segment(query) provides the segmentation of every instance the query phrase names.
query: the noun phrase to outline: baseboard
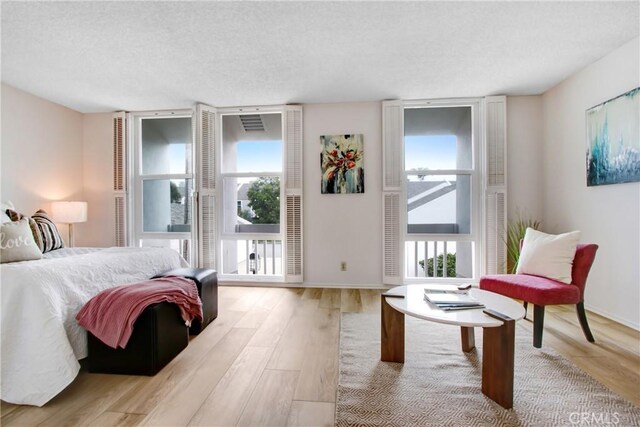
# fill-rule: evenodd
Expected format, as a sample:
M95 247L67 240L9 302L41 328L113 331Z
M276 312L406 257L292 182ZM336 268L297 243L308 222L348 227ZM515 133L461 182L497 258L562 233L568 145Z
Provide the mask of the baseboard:
M609 319L638 331L640 331L640 323L632 322L626 319L624 319L619 316L615 314L602 309L585 304L585 308L589 311L602 316Z
M301 287L312 288L325 288L364 289L370 289L385 290L390 287L380 284L356 284L338 283L340 284L332 283L303 282L305 283L301 285Z
M280 288L296 288L305 287L298 283L274 282L263 281L259 282L238 281L232 280L226 280L224 281L219 281L219 286L226 286L249 287L257 287Z
M342 283L338 284L332 283L312 283L308 282L300 283L270 282L263 281L259 282L225 280L218 282L220 286L258 287L273 287L296 288L323 288L346 289L365 289L386 290L390 287L379 284L377 285L373 284L348 284Z

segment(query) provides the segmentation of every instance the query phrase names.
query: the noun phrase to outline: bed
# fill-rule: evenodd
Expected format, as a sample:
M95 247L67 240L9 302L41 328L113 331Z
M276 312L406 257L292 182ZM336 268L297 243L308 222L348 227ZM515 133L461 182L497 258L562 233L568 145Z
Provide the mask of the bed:
M166 270L188 266L183 258L174 250L163 248L65 248L45 253L43 259L4 264L0 267L1 325L1 397L5 402L42 406L69 385L78 374L80 367L78 360L87 357L87 339L85 330L77 324L75 317L82 306L93 296L105 289L119 285L144 280Z

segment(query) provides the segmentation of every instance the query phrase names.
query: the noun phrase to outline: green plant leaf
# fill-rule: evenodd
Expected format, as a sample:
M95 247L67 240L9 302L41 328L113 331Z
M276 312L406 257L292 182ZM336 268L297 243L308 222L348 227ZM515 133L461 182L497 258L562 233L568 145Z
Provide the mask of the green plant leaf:
M516 271L520 253L520 242L524 237L527 228L539 229L541 225L541 221L523 217L518 213L517 219L508 223L506 235L507 259L507 271L513 275Z

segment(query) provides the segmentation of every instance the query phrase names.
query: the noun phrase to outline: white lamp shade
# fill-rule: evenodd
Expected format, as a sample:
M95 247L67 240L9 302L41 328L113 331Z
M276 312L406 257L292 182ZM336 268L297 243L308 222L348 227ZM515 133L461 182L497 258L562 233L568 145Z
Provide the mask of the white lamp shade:
M87 202L71 201L58 201L56 202L52 202L52 220L57 223L67 224L85 222L87 221Z

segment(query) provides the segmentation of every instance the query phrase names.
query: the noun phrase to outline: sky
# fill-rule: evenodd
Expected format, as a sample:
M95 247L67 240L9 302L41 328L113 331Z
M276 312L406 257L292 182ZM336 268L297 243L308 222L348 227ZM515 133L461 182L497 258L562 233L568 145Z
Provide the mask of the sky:
M237 148L237 172L281 172L283 163L282 141L278 140L274 141L243 141L238 143ZM170 168L170 173L185 173L185 144L170 144L169 148L171 161Z
M280 139L275 141L242 141L237 144L237 172L281 172L283 168L283 160L282 162L283 152L282 150L283 144Z
M440 135L436 136L405 136L405 171L416 168L439 169L456 169L457 139L455 135ZM237 144L237 172L277 172L282 171L283 141L244 141ZM170 144L170 150L171 160L170 173L184 173L185 144Z
M434 136L405 136L405 170L421 168L433 169L456 169L457 139L456 135L438 135Z

